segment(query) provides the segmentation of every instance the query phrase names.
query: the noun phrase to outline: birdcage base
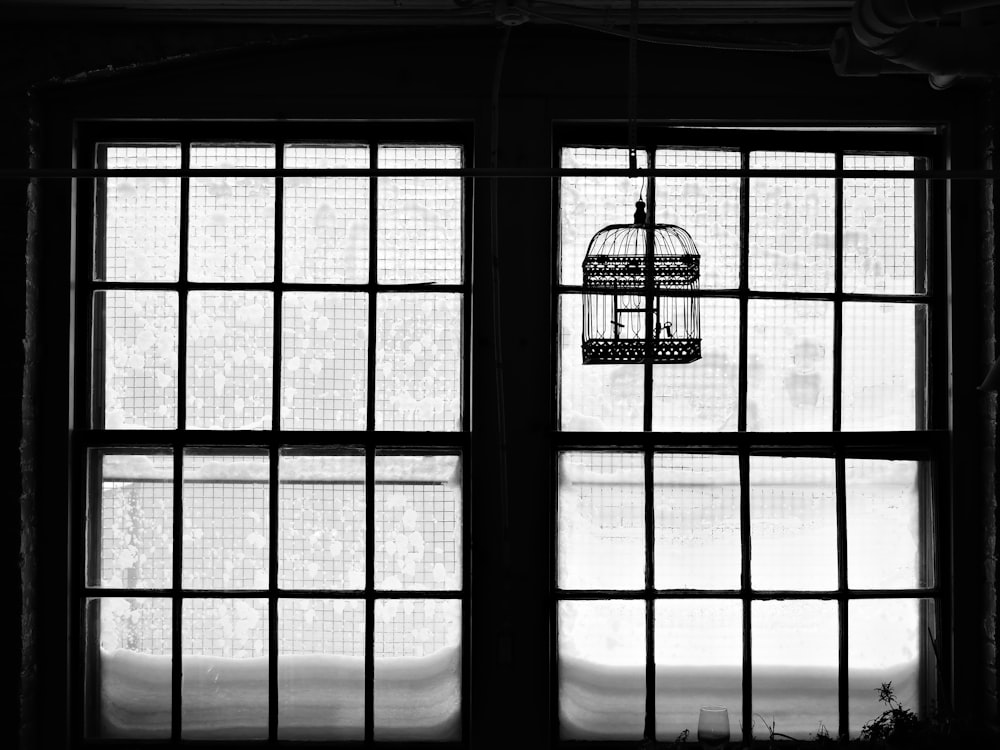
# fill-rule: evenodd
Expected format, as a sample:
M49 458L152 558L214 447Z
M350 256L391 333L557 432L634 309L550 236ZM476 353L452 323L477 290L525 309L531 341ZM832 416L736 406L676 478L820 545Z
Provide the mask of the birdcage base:
M637 339L588 339L583 341L583 364L609 364L650 362L656 364L680 364L693 362L701 358L701 338L670 338L648 342ZM651 351L647 351L647 346L651 346Z

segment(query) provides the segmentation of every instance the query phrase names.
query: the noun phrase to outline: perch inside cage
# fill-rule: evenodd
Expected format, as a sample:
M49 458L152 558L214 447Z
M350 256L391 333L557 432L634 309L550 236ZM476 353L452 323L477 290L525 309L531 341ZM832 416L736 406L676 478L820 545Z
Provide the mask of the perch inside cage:
M689 363L701 358L699 300L695 293L699 287L700 259L694 242L685 230L675 225L646 223L643 203L639 200L634 224L608 225L591 238L583 264L583 285L585 290L583 306L583 364L622 363Z

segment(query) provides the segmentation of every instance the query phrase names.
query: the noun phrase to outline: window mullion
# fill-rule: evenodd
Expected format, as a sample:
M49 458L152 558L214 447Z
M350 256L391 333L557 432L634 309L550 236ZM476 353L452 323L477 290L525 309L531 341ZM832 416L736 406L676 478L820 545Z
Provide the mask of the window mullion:
M743 645L742 654L742 705L741 709L743 734L743 741L749 744L752 740L753 707L752 694L752 653L751 646L752 638L751 625L752 621L751 553L750 518L749 455L746 450L741 450L739 457L740 491L741 574L742 616ZM745 363L745 355L740 359Z
M750 197L750 180L746 177L740 178L739 201L739 305L740 309L739 330L738 383L737 428L738 432L745 432L747 428L748 334L749 251ZM741 152L741 169L749 169L750 151L744 148Z
M843 449L838 449L835 461L837 558L838 568L838 706L839 737L847 737L849 730L849 665L848 661L849 647L849 615L847 549L846 484L846 471L845 458Z
M648 448L644 453L644 518L645 574L645 644L646 648L645 675L645 717L644 740L651 742L656 740L656 715L655 711L656 679L654 638L655 634L655 566L654 543L654 452ZM647 403L651 400L647 392ZM651 368L651 364L647 362L646 367Z

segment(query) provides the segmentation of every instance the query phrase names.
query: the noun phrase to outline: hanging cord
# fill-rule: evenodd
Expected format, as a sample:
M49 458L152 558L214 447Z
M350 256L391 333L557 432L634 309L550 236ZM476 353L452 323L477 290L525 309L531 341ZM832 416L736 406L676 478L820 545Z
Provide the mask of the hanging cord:
M637 46L638 24L638 0L631 0L630 17L629 58L628 81L628 136L629 158L629 169L634 175L638 172L637 153Z

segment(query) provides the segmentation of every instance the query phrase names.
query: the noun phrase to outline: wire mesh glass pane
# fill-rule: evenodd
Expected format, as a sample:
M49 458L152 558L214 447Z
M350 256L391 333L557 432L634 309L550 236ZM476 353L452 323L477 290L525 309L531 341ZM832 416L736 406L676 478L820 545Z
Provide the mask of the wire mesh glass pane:
M751 431L829 431L832 427L833 304L828 302L797 300L754 300L749 301L747 369L747 429Z
M269 708L268 669L269 621L266 599L221 599L187 599L182 604L182 629L181 734L183 739L228 740L267 739Z
M655 454L654 459L654 557L655 587L659 589L739 589L741 577L740 473L738 457L725 455Z
M417 282L460 283L463 277L462 238L463 216L463 190L461 177L421 176L417 177L383 177L378 180L378 282L383 283L408 283ZM456 169L462 167L462 149L455 146L402 145L379 147L378 166L384 169Z
M843 260L844 264L843 279L844 291L851 292L900 294L921 293L925 291L925 269L918 266L917 250L915 181L911 179L873 179L845 179L843 185ZM917 167L912 156L861 154L845 154L843 162L845 170L912 170Z
M692 236L700 256L700 284L703 289L736 288L739 284L740 251L739 238L740 196L740 180L736 177L668 177L656 177L656 222L681 226ZM657 167L671 169L738 169L741 165L741 153L715 150L675 149L665 149L656 151Z
M935 629L931 600L907 599L872 599L868 600L851 600L848 605L848 657L849 729L852 738L856 738L864 725L889 708L887 704L879 702L879 688L885 683L890 683L895 700L919 716L925 716L933 698L933 690L936 683L934 652L927 634Z
M175 281L178 277L180 209L180 177L114 177L98 181L98 196L103 191L103 217L99 215L98 240L94 269L95 279L113 281ZM111 144L98 146L98 166L110 169L177 169L181 167L181 148L176 145Z
M824 729L835 736L838 725L838 609L835 601L800 600L796 601L752 601L752 676L754 731L755 737L768 737L772 731L800 739L813 738Z
M584 365L582 352L583 328L583 295L566 294L559 297L560 336L559 341L559 427L565 431L641 431L643 427L643 367L633 363L617 364ZM661 412L665 408L661 400Z
M283 452L279 460L279 586L284 589L364 589L366 572L365 551L366 528L365 499L365 460L363 455L334 454L304 449Z
M368 352L368 297L360 293L289 293L282 295L282 328L281 425L285 430L364 430L366 425L367 356Z
M640 601L607 600L603 601L559 601L558 606L558 693L560 738L566 740L637 740L642 738L644 729L646 688L645 681L646 662L645 603Z
M262 282L271 281L274 275L274 238L275 182L273 177L240 177L237 170L275 168L275 148L267 145L218 145L206 144L191 146L190 159L191 169L233 169L234 175L218 177L191 177L190 182L189 278L194 281Z
M663 600L655 602L656 732L658 740L672 741L687 728L692 740L696 735L700 707L708 705L724 706L738 716L742 705L742 653L743 649L742 602L735 600ZM738 732L735 725L730 734L737 738Z
M96 292L93 297L94 313L94 374L93 421L95 426L110 429L174 429L177 423L178 300L176 293L160 291L113 290Z
M912 588L931 584L931 563L924 560L923 550L929 548L929 520L925 510L931 503L922 488L926 479L918 462L857 459L848 459L845 465L848 572L848 582L851 588L873 589Z
M462 406L462 369L463 363L462 296L458 294L434 293L386 293L377 296L375 422L376 430L456 431L461 428Z
M833 458L750 456L751 579L754 590L831 590L837 588L836 493L835 464Z
M95 679L87 683L89 704L87 734L90 738L138 739L169 739L171 731L172 685L172 605L168 598L97 598L88 600L86 608L87 674Z
M926 305L845 302L843 306L842 405L842 430L912 430L923 425L925 408L924 381L924 366L927 356L925 343L927 310Z
M283 280L287 282L322 283L366 283L368 278L369 228L369 177L285 177L283 185L284 207ZM290 169L363 169L371 166L369 149L365 146L308 144L297 144L285 146L284 167Z
M462 603L458 600L414 599L376 599L374 616L374 739L379 740L458 740L461 734L461 675Z
M653 365L653 430L678 432L687 431L703 431L707 432L734 431L738 428L739 344L739 300L703 298L700 302L700 317L702 358L686 364ZM641 374L642 368L630 365Z
M232 291L206 291L189 293L188 320L187 387L186 400L188 429L269 429L271 425L273 326L273 298L270 292Z
M462 578L462 483L460 458L454 455L405 456L381 453L375 459L375 516L374 585L377 590L460 590Z
M752 289L786 291L817 292L833 290L835 261L834 217L835 195L834 180L810 177L769 177L750 180L749 259L749 284ZM750 153L750 169L784 169L823 170L835 168L834 154L760 151Z
M266 589L268 585L269 535L268 486L268 459L266 453L238 455L213 454L198 454L187 452L184 457L184 488L183 587L189 589Z
M115 588L169 588L172 583L173 547L173 457L168 451L144 453L123 453L92 450L90 454L91 487L88 505L88 585Z
M279 635L277 673L278 683L278 740L364 740L365 660L365 604L363 600L282 599L277 602Z
M645 523L644 458L638 453L568 452L559 456L559 485L557 535L557 585L563 589L639 589L645 585Z
M636 201L643 198L643 178L574 176L560 178L559 283L569 285L582 285L582 265L590 240L600 229L613 224L632 224ZM566 169L601 168L623 169L629 166L629 149L613 148L570 147L561 149L561 167ZM648 164L646 152L638 152L638 168L646 168Z

